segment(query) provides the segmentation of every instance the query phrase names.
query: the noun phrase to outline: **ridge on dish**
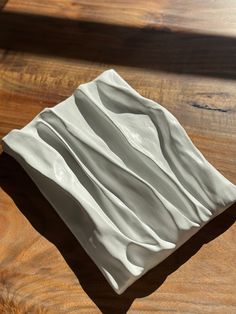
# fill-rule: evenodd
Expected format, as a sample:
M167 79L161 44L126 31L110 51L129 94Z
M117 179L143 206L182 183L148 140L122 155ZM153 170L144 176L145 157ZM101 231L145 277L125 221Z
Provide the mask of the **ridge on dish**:
M123 293L129 286L150 269L157 265L184 243L209 221L230 206L236 201L236 186L228 180L214 168L194 145L176 118L167 110L157 103L142 96L113 70L107 70L90 82L79 86L71 96L54 107L43 110L28 124L20 130L13 130L3 138L3 148L19 162L73 233L86 251L96 264L112 287L119 294Z

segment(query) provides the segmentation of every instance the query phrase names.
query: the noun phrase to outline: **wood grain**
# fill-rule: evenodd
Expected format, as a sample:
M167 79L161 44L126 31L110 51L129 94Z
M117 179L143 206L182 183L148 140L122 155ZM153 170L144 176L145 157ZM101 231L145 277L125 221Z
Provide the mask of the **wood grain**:
M236 184L236 32L236 1L180 1L155 0L121 1L100 1L10 0L0 2L0 101L0 137L5 136L12 128L21 128L44 108L52 106L69 96L77 86L94 78L106 69L113 68L143 95L160 103L173 113L185 128L193 141L211 163L229 179ZM22 169L12 158L2 153L0 162L0 313L173 313L236 313L235 283L236 279L235 266L236 253L235 244L235 205L205 227L174 254L147 274L120 296L115 295L99 271L55 212Z

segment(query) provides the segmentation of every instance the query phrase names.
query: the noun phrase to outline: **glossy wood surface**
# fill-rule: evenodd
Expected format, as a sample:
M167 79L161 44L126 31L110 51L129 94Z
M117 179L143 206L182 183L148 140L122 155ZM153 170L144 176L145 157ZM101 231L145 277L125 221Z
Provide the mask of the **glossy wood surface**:
M69 96L79 84L89 81L108 68L113 68L143 95L160 103L174 114L185 128L194 143L211 163L236 185L236 1L208 1L128 0L102 1L10 0L0 2L0 136L2 137L14 128L21 128L44 108L52 106ZM235 284L236 280L235 263L236 258L235 237L235 205L206 226L182 247L161 264L149 272L119 297L112 291L99 271L27 175L12 158L2 152L0 161L0 313L183 313L236 313Z

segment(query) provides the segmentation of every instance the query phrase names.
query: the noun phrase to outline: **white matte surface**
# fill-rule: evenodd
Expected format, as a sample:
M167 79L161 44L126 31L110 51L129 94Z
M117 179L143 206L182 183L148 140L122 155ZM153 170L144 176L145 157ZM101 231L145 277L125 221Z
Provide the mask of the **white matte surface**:
M21 130L13 130L4 139L4 150L17 159L32 178L39 188L74 234L102 272L115 291L120 294L129 286L151 268L158 264L185 242L206 223L236 201L236 187L218 172L203 156L193 144L182 127L173 115L157 103L141 96L132 88L113 70L107 70L93 81L79 86L73 95L53 108L46 108L30 123Z

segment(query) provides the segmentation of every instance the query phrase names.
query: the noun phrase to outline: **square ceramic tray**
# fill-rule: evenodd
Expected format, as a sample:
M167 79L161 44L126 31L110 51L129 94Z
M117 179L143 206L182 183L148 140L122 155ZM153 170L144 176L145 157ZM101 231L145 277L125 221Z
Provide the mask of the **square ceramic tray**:
M113 70L108 70L89 83L80 85L69 98L52 108L46 108L21 130L13 130L3 139L5 151L17 159L61 217L99 268L115 291L120 294L143 274L166 258L208 222L236 201L236 186L231 183L212 166L192 143L185 131L174 116L163 107L155 102L140 95Z

